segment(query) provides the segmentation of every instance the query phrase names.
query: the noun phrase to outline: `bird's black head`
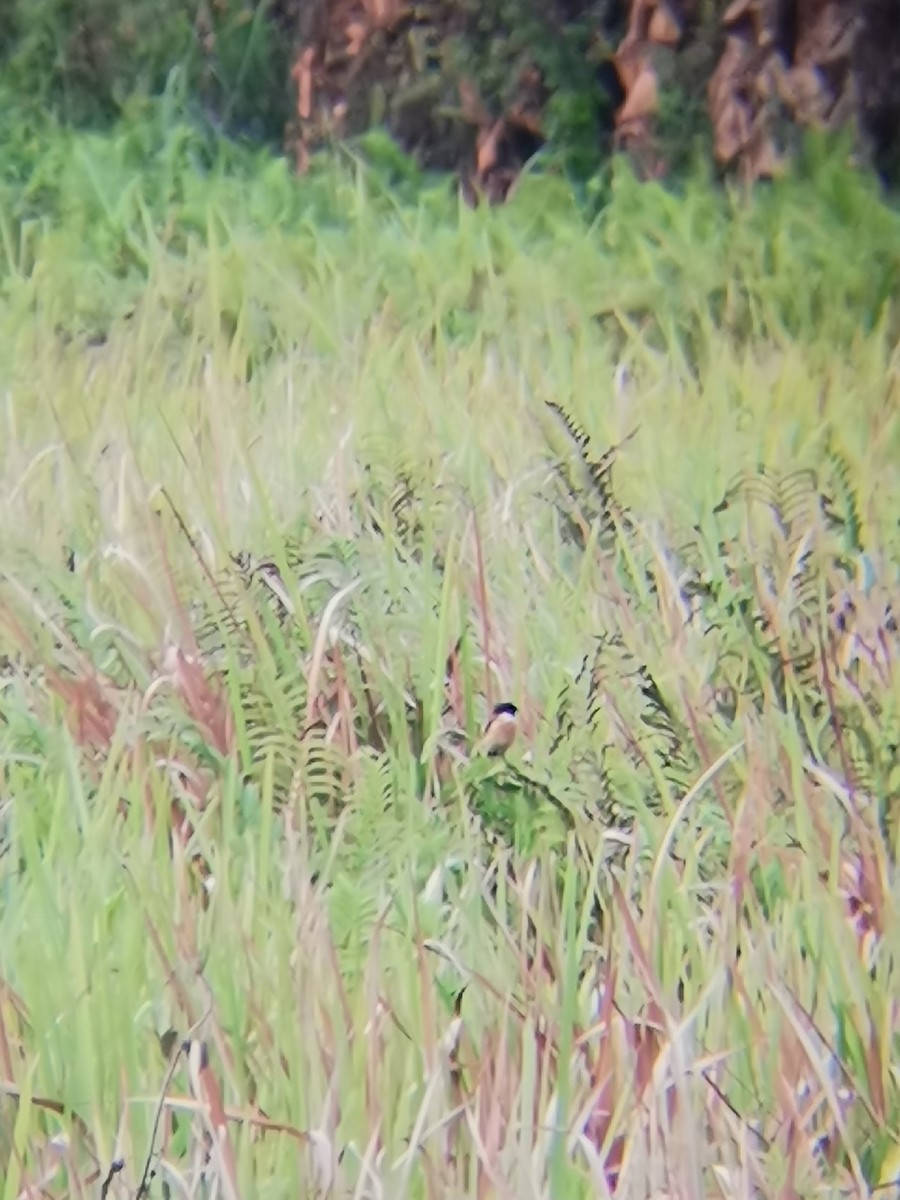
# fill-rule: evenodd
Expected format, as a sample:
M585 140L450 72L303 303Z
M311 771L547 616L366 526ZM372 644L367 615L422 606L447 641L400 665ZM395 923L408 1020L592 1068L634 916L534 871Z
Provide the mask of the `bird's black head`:
M510 702L502 702L494 706L493 711L493 716L504 715L508 715L514 717L517 715L518 710L516 705Z

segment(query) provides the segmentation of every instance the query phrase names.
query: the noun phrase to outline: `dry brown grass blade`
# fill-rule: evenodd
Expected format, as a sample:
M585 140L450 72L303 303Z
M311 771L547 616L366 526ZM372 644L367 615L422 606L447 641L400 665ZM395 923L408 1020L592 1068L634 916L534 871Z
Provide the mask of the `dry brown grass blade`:
M460 1152L460 1137L464 1119L464 1113L467 1102L467 1096L464 1084L464 1072L460 1057L460 1049L464 1033L464 1027L462 1019L462 1001L466 989L462 988L457 996L454 1004L453 1017L442 1042L447 1058L450 1111L444 1128L443 1149L442 1159L445 1166L456 1163Z
M791 1044L782 1061L783 1041L778 1048L779 1069L774 1073L773 1080L776 1100L778 1105L778 1119L776 1127L765 1134L756 1130L756 1135L762 1138L767 1147L778 1137L781 1141L787 1153L793 1149L792 1137L796 1136L796 1127L792 1124L796 1108L794 1091L799 1074L798 1058ZM740 967L736 964L730 971L732 989L735 1000L740 1006L744 1018L748 1023L752 1037L751 1044L758 1049L760 1065L769 1046L769 1039L763 1027L757 1007L747 990Z
M810 1096L806 1114L797 1116L797 1096L803 1091L795 1085L791 1098L798 1130L804 1132L811 1116L821 1111L820 1121L828 1120L827 1132L818 1134L819 1141L825 1141L825 1157L833 1166L838 1143L841 1144L859 1195L867 1195L867 1189L861 1164L846 1122L846 1105L841 1102L836 1085L830 1077L817 1048L822 1039L809 1015L793 994L778 981L770 980L770 989L776 1000L781 1006L797 1045L797 1059L805 1059L795 1078L802 1080ZM829 1050L829 1058L843 1069L838 1059ZM863 1098L852 1092L850 1101ZM813 1084L818 1085L818 1095L813 1089Z
M352 1038L355 1027L352 1008L345 984L345 980L333 940L328 937L325 949L332 970L333 980L337 993L340 1009L340 1015L343 1021L343 1037L348 1040ZM326 1028L330 1030L332 1035L332 1046L335 1042L333 1028L328 1015ZM323 1015L329 1013L323 1000L320 1009ZM331 1065L333 1071L333 1053Z
M485 699L489 712L493 706L493 691L492 670L491 625L483 548L477 516L473 511L471 518L476 556L476 594L482 632L482 647L485 663Z
M623 1161L625 1142L624 1134L611 1135L611 1124L623 1082L617 1069L616 1041L614 1025L622 1020L616 1008L617 971L613 964L602 984L602 992L597 1018L592 1027L577 1038L575 1045L587 1049L589 1042L598 1039L597 1051L589 1057L589 1071L591 1082L590 1109L584 1125L584 1134L599 1153L604 1155L602 1165L608 1188L614 1190Z
M355 727L354 714L356 703L352 694L339 644L335 644L330 657L334 673L335 683L335 694L337 709L340 719L340 725L343 735L343 751L346 759L350 759L355 755L359 746Z
M120 717L120 709L112 697L120 698L118 691L112 682L101 677L93 670L77 678L64 678L55 669L48 667L45 674L48 684L65 703L67 724L78 744L93 750L107 750L113 741Z
M289 1062L283 1051L278 1046L278 1042L272 1025L265 1013L263 1006L254 993L250 993L247 998L248 1018L262 1045L277 1062L286 1079L291 1079L291 1071ZM253 964L252 945L247 937L243 935L246 962L247 978L252 979L257 978ZM250 1099L254 1097L251 1092Z
M526 1007L512 999L487 976L460 963L456 957L448 954L440 945L427 939L423 944L424 949L434 953L451 962L467 975L467 988L476 983L495 1001L509 1009L520 1021L524 1022L528 1015ZM527 981L529 976L529 969L525 955L520 954L511 933L503 925L493 908L495 918L504 935L508 947L516 957L522 977ZM491 898L485 895L486 906L491 907ZM457 1002L461 1002L462 992Z
M224 1106L222 1113L227 1121L236 1125L245 1125L261 1131L287 1135L303 1145L308 1142L309 1132L285 1122L276 1120L255 1109L242 1109ZM164 1108L171 1111L202 1115L205 1102L194 1097L174 1094L166 1094L161 1104Z
M199 1110L213 1147L213 1157L228 1200L240 1200L240 1192L235 1155L228 1128L228 1121L218 1081L210 1065L206 1043L198 1039L194 1039L185 1045L192 1093L199 1105Z
M207 741L222 757L226 757L234 750L234 718L221 680L208 678L197 655L185 654L180 647L171 647L167 655L167 669L173 677L176 688L182 699L187 713L205 735Z
M456 640L447 657L445 665L445 692L447 693L449 706L457 728L463 729L465 721L465 705L462 684L460 656L462 644L462 634Z
M734 914L739 914L750 882L751 856L760 836L760 819L767 809L763 802L771 793L772 787L768 769L761 749L758 745L753 726L748 721L746 743L747 779L740 798L734 820L728 875Z
M485 1162L480 1162L479 1195L486 1195L490 1186L496 1186L498 1171L495 1165L509 1137L511 1120L515 1112L516 1100L520 1088L521 1064L511 1056L506 1026L504 1021L498 1030L484 1036L480 1057L478 1080L475 1091L475 1107L477 1112L480 1141L485 1153Z
M891 1046L880 1043L879 1030L870 1018L870 1032L866 1050L867 1078L873 1115L879 1126L884 1127L888 1119L889 1075L891 1060ZM891 1021L887 1023L890 1030L897 1027L897 1014L893 1012ZM890 1041L890 1033L885 1039L886 1044Z
M71 1121L73 1125L86 1139L90 1140L90 1132L86 1123L78 1114L62 1102L49 1097L37 1095L32 1095L29 1102L35 1107L65 1117ZM0 1079L0 1094L13 1099L19 1099L21 1095L20 1089L13 1079Z
M649 1074L645 1071L637 1071L636 1076L646 1075L645 1083L652 1072L652 1064L658 1051L658 1039L660 1034L668 1031L668 1022L660 984L653 970L649 954L641 939L636 922L618 880L614 878L612 887L614 903L622 920L625 935L635 966L649 998L646 1019L635 1024L633 1031L637 1050L643 1067L649 1069Z
M4 627L7 634L12 644L17 646L25 661L34 661L37 657L37 649L35 641L26 627L9 607L5 605L0 610L0 626Z
M428 955L421 926L417 894L414 888L411 893L413 924L413 932L421 1006L422 1053L428 1074L432 1074L440 1067L440 1038L438 1034L432 978L429 969Z
M149 914L144 909L144 920L150 940L163 968L165 983L171 987L179 1007L190 1027L194 1027L197 1019L189 994L180 977L179 973L167 954L158 930ZM131 879L130 872L126 866L126 871Z
M11 1080L14 1076L14 1045L16 1049L16 1055L20 1061L24 1058L23 1032L29 1024L28 1011L24 1002L4 978L0 978L0 1070Z
M100 1162L92 1135L85 1120L75 1111L61 1102L47 1096L30 1095L30 1103L33 1107L55 1115L68 1122L71 1130L77 1137L77 1142L62 1134L46 1143L44 1149L52 1151L38 1166L38 1172L44 1177L42 1182L29 1177L24 1162L18 1159L24 1184L19 1193L19 1198L47 1195L46 1186L64 1164L70 1180L70 1193L79 1194L81 1183L78 1158L87 1158L91 1164L91 1169L84 1183L91 1184L101 1177ZM0 1095L16 1102L22 1093L13 1078L5 1079L0 1078Z
M307 675L307 700L305 716L305 727L309 728L314 723L321 696L319 683L327 653L334 619L340 604L362 584L362 579L354 579L336 592L329 600L322 614L314 645L312 657Z
M17 1200L36 1200L49 1194L49 1187L65 1167L70 1175L77 1175L77 1167L73 1164L67 1138L59 1135L45 1139L40 1146L30 1148L30 1158L33 1165L30 1173L23 1170Z
M855 853L844 855L840 865L840 877L838 881L838 893L843 900L848 922L856 937L860 961L869 969L874 951L882 937L886 921L885 910L889 903L889 885L883 874L877 859L863 848Z

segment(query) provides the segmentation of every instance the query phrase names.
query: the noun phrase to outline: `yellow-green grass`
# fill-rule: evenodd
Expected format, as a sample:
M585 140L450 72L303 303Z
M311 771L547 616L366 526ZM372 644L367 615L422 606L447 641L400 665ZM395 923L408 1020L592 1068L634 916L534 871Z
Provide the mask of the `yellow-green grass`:
M414 1197L855 1196L892 1177L900 1131L897 1065L897 637L890 611L898 552L897 215L833 159L748 200L696 183L676 197L616 170L605 208L588 222L560 179L526 177L509 207L472 212L438 184L397 200L376 174L339 162L298 183L281 164L192 166L181 127L161 142L131 134L55 141L27 202L7 191L0 343L3 372L0 508L0 1168L9 1200L44 1181L50 1195L184 1195ZM493 701L517 702L524 728L507 765L468 759L463 738L448 746L448 724L473 740ZM293 610L278 622L271 590L244 588L229 556L243 552L278 564ZM193 1099L186 1039L204 1043L210 1064ZM218 1143L216 1104L210 1078L230 1118ZM600 459L622 442L609 474Z

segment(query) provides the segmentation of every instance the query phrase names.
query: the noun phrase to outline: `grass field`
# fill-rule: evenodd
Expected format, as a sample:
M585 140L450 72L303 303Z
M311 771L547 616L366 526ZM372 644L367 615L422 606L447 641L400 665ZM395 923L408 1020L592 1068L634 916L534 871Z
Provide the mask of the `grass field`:
M0 310L0 1195L422 1198L892 1196L900 1165L898 838L900 703L896 609L900 498L900 217L836 157L813 149L792 177L746 198L699 181L674 195L614 170L590 220L559 178L526 177L507 208L471 211L446 187L338 158L297 182L282 164L206 143L164 114L108 136L47 134L39 155L22 140L0 193L3 304ZM492 703L517 703L522 731L506 761L469 753Z

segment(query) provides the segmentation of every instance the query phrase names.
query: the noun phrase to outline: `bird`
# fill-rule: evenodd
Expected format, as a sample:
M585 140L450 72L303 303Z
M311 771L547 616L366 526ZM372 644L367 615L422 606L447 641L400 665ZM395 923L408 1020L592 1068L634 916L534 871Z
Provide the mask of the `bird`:
M494 706L478 747L479 751L490 757L502 756L508 751L516 737L518 725L517 718L518 710L515 704L504 701Z

